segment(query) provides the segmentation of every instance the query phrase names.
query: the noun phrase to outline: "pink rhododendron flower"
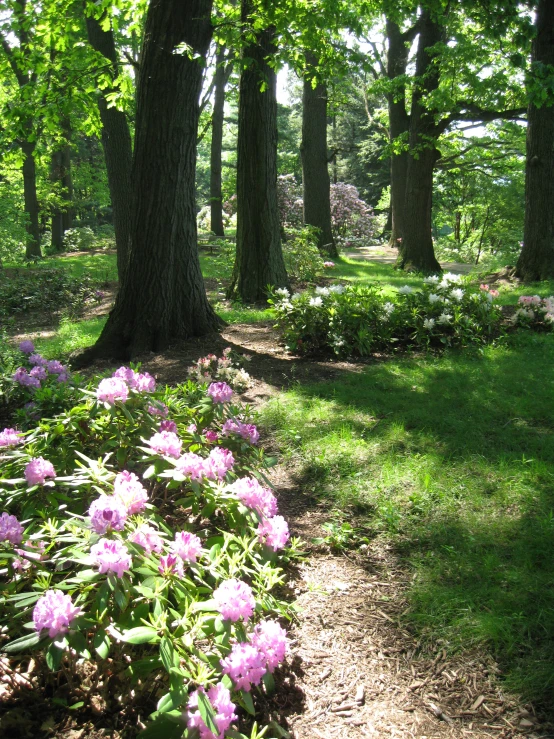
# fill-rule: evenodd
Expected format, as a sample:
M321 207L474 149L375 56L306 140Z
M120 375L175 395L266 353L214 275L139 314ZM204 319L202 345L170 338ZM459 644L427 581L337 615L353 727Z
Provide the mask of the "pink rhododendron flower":
M129 570L132 564L132 558L127 548L120 541L103 538L96 544L92 546L90 552L95 559L98 566L100 574L113 572L121 579L124 572Z
M0 541L7 541L14 545L21 543L23 536L23 527L15 516L11 515L4 511L0 517Z
M197 429L197 428L196 424L192 423L187 427L187 432L188 432L192 434L196 433Z
M55 477L56 473L52 463L41 457L32 459L26 466L23 474L29 485L41 485L45 483L47 477Z
M235 622L242 618L246 620L250 618L255 608L255 600L251 589L249 585L237 579L230 579L222 582L213 594L217 609L224 619Z
M277 501L274 495L269 489L262 486L255 478L248 477L238 479L229 486L229 490L233 492L241 501L244 505L258 511L263 517L273 517L277 512Z
M204 459L195 453L187 452L180 457L176 463L175 470L185 477L188 477L192 480L201 480L204 476Z
M15 446L24 442L23 434L18 432L12 428L5 428L0 434L0 448L4 447L8 447Z
M20 342L18 347L21 352L26 354L30 354L33 353L35 348L33 342L29 340L25 340L21 342Z
M131 388L135 387L137 373L129 367L123 366L117 370L113 373L112 377L117 378L122 380Z
M322 265L326 268L333 268L335 267L335 263L331 261L325 261Z
M99 401L113 405L116 401L127 402L129 391L125 382L121 378L115 377L102 379L101 380L96 391L96 395Z
M214 431L210 430L206 430L204 434L205 440L209 443L216 443L219 437L218 434Z
M168 431L173 433L177 433L177 424L172 420L165 420L160 423L159 430L160 432L164 431Z
M144 548L147 554L149 554L154 551L159 552L163 551L164 542L157 530L147 524L143 524L137 528L129 538L130 541Z
M227 419L222 427L222 435L226 436L232 433L237 434L252 444L256 444L259 439L259 432L254 424L246 424L239 421L235 421L234 419Z
M135 382L135 389L139 392L154 392L156 388L156 382L154 378L147 372L136 375Z
M278 665L283 662L287 649L287 643L286 632L277 621L271 620L265 620L256 625L251 640L252 645L263 655L268 671L273 672Z
M275 551L285 547L290 537L288 525L282 516L278 515L271 518L263 520L258 527L258 535L260 542L264 543Z
M252 685L258 685L266 671L266 660L264 655L260 653L256 647L251 644L245 643L238 643L233 645L232 649L229 655L220 661L224 674L228 674L234 684L235 689L249 691Z
M210 396L214 403L224 403L230 401L233 395L233 390L227 383L223 382L214 382L216 383L211 383L207 391L208 396Z
M128 516L137 513L143 510L148 499L148 495L146 490L137 476L133 473L127 471L123 471L116 476L114 483L114 496L125 506Z
M210 453L204 464L204 473L207 478L213 480L217 479L222 480L226 475L234 466L234 457L230 451L221 447L215 447Z
M147 410L150 415L165 417L167 417L169 413L169 408L164 404L158 401L157 400L157 405L148 405Z
M66 594L59 590L48 590L39 598L33 610L33 621L36 631L40 633L44 629L48 629L48 636L53 639L58 636L67 633L72 621L82 612L81 608L74 605L70 595Z
M91 522L91 526L96 533L104 535L109 529L119 531L124 528L127 517L127 511L126 507L120 499L114 495L107 495L103 494L90 505L88 512Z
M182 442L174 432L166 431L162 431L153 435L147 443L154 452L163 456L169 456L178 459L181 453Z
M183 561L177 556L170 553L160 558L158 569L159 573L166 577L172 576L176 575L181 578L184 576Z
M223 739L225 732L238 717L235 713L235 704L231 701L230 692L221 682L209 689L207 695L213 707L215 715L215 722L219 733L215 734L208 729L198 709L198 692L206 692L201 688L191 694L188 702L187 721L187 725L190 729L197 728L201 739Z
M47 361L45 366L49 373L58 375L62 373L67 373L67 369L62 363L57 360L51 360Z
M192 533L184 531L175 533L175 540L171 546L171 550L183 560L189 563L195 563L202 550L202 543L200 538L196 535Z

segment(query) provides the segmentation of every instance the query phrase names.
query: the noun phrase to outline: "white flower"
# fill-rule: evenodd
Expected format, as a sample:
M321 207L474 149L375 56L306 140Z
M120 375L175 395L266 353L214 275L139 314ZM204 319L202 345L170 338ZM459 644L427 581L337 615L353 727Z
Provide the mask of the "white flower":
M333 345L338 348L344 345L345 343L344 339L342 339L338 336L337 335L333 335Z
M461 276L459 275L447 272L448 273L443 274L442 281L447 283L445 284L452 283L457 283L461 280Z
M316 295L324 296L328 296L330 293L329 288L323 287L316 287L315 292Z
M311 299L310 297L309 305L313 307L320 307L324 304L321 297L312 297Z
M294 301L300 299L302 296L302 294L297 292L298 293L294 293L291 298L291 301Z
M395 309L395 305L394 304L390 302L386 302L383 307L384 311L388 314L390 315Z
M340 284L334 284L329 287L329 292L331 293L340 294L344 293L345 289L344 285Z
M288 298L290 294L288 290L285 288L279 288L275 290L275 294L283 298Z
M441 300L441 298L439 295L432 293L429 296L429 302L432 304Z
M475 301L480 301L481 299L481 294L476 293L472 293L469 298Z
M398 292L401 294L405 294L405 295L409 294L413 292L413 288L407 285L402 286L404 287L399 288Z
M438 275L433 275L426 277L423 279L423 283L427 285L434 285L438 283L440 279Z
M447 325L452 320L453 316L450 314L443 312L439 317L437 320L438 323Z
M428 329L432 329L433 328L435 324L435 320L432 318L428 319L425 319L423 323L424 328Z
M461 301L464 295L464 291L460 288L456 288L458 289L453 289L451 292L451 297L455 298L456 300Z

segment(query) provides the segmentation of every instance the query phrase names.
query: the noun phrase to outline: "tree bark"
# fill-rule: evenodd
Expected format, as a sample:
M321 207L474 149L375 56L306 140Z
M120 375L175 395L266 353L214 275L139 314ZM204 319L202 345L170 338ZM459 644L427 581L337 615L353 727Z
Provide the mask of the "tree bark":
M108 183L112 205L117 255L117 264L120 283L126 269L131 238L132 214L131 208L132 196L131 174L133 159L131 135L125 113L112 106L108 107L107 94L114 89L105 89L99 92L98 103L102 129L101 135L106 164ZM116 79L119 73L117 52L112 30L103 31L99 21L92 17L87 17L86 21L88 40L93 49L101 54L110 62L112 79Z
M51 220L52 240L52 247L58 251L62 251L65 231L72 227L72 208L73 192L71 172L71 150L68 142L71 135L71 128L69 120L65 119L62 123L62 127L66 140L52 153L51 162L50 178L53 183L60 186L60 197L66 205L59 204L53 211Z
M23 168L22 166L24 185L24 207L27 218L26 228L27 232L26 255L26 259L40 259L42 256L40 245L39 210L36 181L36 165L34 156L35 146L34 142L24 141L21 146L24 155Z
M266 60L275 54L274 32L271 28L256 33L256 41L243 50L243 58L249 60L249 64L241 73L239 92L239 121L237 163L237 245L236 258L228 296L238 298L248 303L265 300L268 285L287 288L289 284L282 252L277 194L277 129L276 74ZM253 10L249 0L242 0L241 16L244 24L250 23Z
M554 278L554 102L552 95L539 106L531 88L530 99L528 110L526 176L526 201L524 231L524 244L516 266L516 275L527 282ZM536 36L533 42L531 75L534 68L538 70L554 66L554 3L550 0L539 0L536 13Z
M132 178L133 188L133 216L129 260L115 304L97 344L76 361L79 366L97 357L128 359L142 352L162 350L179 340L211 333L222 324L207 301L197 248L195 187L196 149L199 114L199 98L202 82L202 67L211 37L210 17L212 0L151 0L147 13L141 66L137 87L137 116Z
M216 56L216 67L214 85L214 103L212 115L212 133L210 155L210 230L217 236L224 236L222 192L222 150L224 115L225 91L226 81L228 76L225 64L225 55L223 47L219 47Z
M67 204L62 213L63 227L64 233L73 226L73 185L71 163L71 148L69 144L65 145L62 151L62 165L63 169L62 184L62 195Z
M327 127L327 86L320 82L313 86L310 71L308 71L303 81L303 102L301 151L303 186L303 223L318 228L318 249L329 256L338 257L338 253L332 232L330 196L330 178L328 168ZM309 69L317 66L317 60L314 54L306 54Z
M441 132L435 124L434 111L425 108L424 98L438 88L440 80L440 71L430 50L434 45L444 40L444 31L440 23L433 19L429 10L424 10L420 19L420 28L416 61L416 84L413 91L410 118L409 149L406 176L406 190L403 220L402 240L399 245L399 254L397 265L403 269L432 273L440 272L441 268L434 254L432 235L432 210L433 176L434 165L440 155L435 145Z
M63 213L61 206L57 205L53 210L51 218L51 245L54 250L58 251L62 251L63 247L64 232ZM57 149L51 154L51 160L50 179L54 184L61 183L63 175L62 173L63 167L63 154L61 150Z

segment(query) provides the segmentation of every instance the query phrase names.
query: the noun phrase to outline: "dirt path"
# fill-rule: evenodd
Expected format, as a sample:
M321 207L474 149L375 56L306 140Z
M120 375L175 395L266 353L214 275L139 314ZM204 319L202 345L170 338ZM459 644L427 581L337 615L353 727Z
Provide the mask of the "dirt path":
M344 253L344 256L351 259L358 259L366 261L374 261L386 264L395 264L398 254L397 249L392 248L385 244L379 244L365 247L361 247ZM473 269L473 265L451 262L442 262L441 266L443 270L457 274L469 274Z

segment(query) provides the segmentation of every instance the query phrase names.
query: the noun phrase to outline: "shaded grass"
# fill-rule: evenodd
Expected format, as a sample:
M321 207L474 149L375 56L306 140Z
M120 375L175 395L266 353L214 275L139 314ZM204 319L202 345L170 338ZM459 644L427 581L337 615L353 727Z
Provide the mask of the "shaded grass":
M454 650L482 644L496 654L509 686L530 698L550 706L554 697L554 466L554 383L551 370L554 360L554 336L519 333L507 344L473 352L450 352L440 357L405 358L371 366L360 373L346 373L336 381L300 386L270 402L261 412L265 423L274 428L289 463L299 466L313 492L327 500L341 515L391 539L415 576L408 595L411 609L404 616L422 638Z
M21 264L5 264L6 268L15 268L33 270L54 269L65 269L73 278L79 278L85 275L98 282L112 282L118 279L115 253L97 252L82 254L69 254L65 256L50 256L21 268Z

